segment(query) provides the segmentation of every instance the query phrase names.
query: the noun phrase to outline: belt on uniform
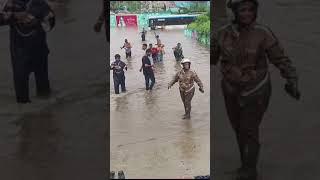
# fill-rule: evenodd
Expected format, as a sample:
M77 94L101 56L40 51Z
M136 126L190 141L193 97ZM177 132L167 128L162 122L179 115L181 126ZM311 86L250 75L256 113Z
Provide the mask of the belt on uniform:
M253 93L262 87L268 80L270 75L269 76L269 72L267 72L263 80L258 83L258 85L257 85L252 89L248 91L246 91L242 93L241 92L241 96L245 96L244 97L249 95Z
M195 86L194 83L192 87L191 87L187 90L184 92L186 93L190 92Z

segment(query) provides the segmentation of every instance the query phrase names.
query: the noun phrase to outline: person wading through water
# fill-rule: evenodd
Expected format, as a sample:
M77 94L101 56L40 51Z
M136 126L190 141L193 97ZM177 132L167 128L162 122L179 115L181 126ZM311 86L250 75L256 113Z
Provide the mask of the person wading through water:
M122 92L126 92L125 79L125 75L124 70L128 71L127 70L127 65L122 61L121 60L121 56L118 54L116 54L115 57L115 61L111 63L110 69L113 70L113 78L114 84L115 94L119 94L119 86L121 86L121 88Z
M12 0L6 4L2 12L0 12L0 26L9 25L10 27L10 49L13 72L14 85L16 94L16 101L20 104L30 103L31 101L29 97L29 79L30 73L34 72L36 83L37 97L46 98L50 97L51 91L48 74L48 59L49 49L47 43L47 37L46 33L52 30L55 25L55 16L53 11L46 1L42 0Z
M132 47L131 42L130 44L126 38L125 41L125 42L123 46L119 48L121 48L121 49L125 48L126 59L131 58L131 51Z
M141 72L143 69L143 73L145 77L145 82L147 92L152 90L155 83L154 68L152 61L153 61L152 57L151 56L151 50L149 49L147 49L145 54L142 59L142 65L139 71ZM150 85L150 81L151 79L151 83Z
M221 84L223 92L228 116L236 136L240 152L241 162L241 167L235 173L234 179L239 180L256 180L258 176L257 168L258 158L260 150L259 131L259 126L267 109L271 95L271 85L268 62L270 62L280 69L281 76L286 79L285 89L289 95L298 100L300 97L300 93L298 89L298 78L296 70L292 65L291 61L285 53L279 41L272 31L266 26L256 23L258 4L258 0L229 0L228 7L232 9L235 17L234 21L219 30L214 34L211 46L213 57L212 65L216 65L220 61L221 65L220 67L223 77Z
M195 91L195 87L194 82L198 84L200 92L204 93L203 85L201 81L195 71L190 70L191 62L189 59L184 59L181 63L183 67L181 71L180 71L174 76L173 80L169 83L168 88L169 89L177 82L179 82L179 88L182 101L184 105L185 110L185 114L183 115L183 119L190 119L191 107L191 101L194 95Z
M172 48L173 50L176 61L179 61L183 59L184 58L183 53L182 46L181 48L181 43L178 43L176 47Z

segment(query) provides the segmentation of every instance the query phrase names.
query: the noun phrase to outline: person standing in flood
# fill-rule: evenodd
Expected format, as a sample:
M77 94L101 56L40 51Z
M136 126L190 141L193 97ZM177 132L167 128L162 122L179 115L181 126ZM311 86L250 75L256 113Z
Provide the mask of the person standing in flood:
M145 77L145 81L146 89L147 91L152 90L155 83L154 68L153 63L152 65L151 50L149 49L147 49L145 54L142 59L142 65L139 71L141 72L143 69L143 73ZM151 80L151 85L150 83Z
M113 70L113 78L114 84L115 94L119 94L119 86L121 86L121 90L122 92L126 92L125 79L125 75L124 70L128 71L127 70L127 65L122 61L121 60L121 56L118 54L116 54L115 57L115 61L111 63L110 69Z
M159 35L156 35L157 44L156 42L157 45L161 45L162 43L159 37Z
M195 88L194 81L198 84L200 92L204 93L203 85L201 81L195 71L190 70L191 62L189 59L184 59L181 63L183 66L182 70L177 73L174 77L173 80L169 83L168 88L169 89L177 82L179 82L179 88L182 101L184 105L185 110L185 114L183 115L183 119L190 119L191 115L190 116L191 110L191 102L195 92Z
M260 149L259 130L259 126L267 109L271 95L272 90L268 64L270 62L280 69L281 76L286 79L285 90L294 98L298 100L300 97L300 93L298 89L298 76L296 70L293 66L291 61L285 53L283 48L278 39L270 29L269 27L256 23L258 4L258 0L229 0L228 7L231 8L235 18L230 24L223 27L215 34L213 34L213 38L211 46L213 57L212 65L216 65L220 61L223 77L221 84L223 92L228 116L236 136L240 153L241 163L241 167L236 170L235 177L236 180L256 180L258 176L257 166Z
M157 49L158 55L157 53L157 58L158 62L163 61L163 57L165 53L164 49L164 45L158 45Z
M150 49L152 57L152 58L154 62L157 61L158 57L158 50L155 46L154 48L153 46L150 42L148 50L149 49Z
M143 41L145 41L145 38L147 31L143 28L142 32L140 32L142 40Z
M183 59L184 58L183 53L182 46L181 48L181 43L178 43L176 47L172 48L173 50L176 61L179 61Z
M13 72L14 85L16 94L16 102L23 104L30 103L31 101L29 97L29 77L31 72L34 72L36 83L37 96L41 98L48 98L51 93L51 91L48 74L48 59L49 49L47 43L46 33L52 30L55 25L55 16L53 11L45 0L40 0L36 1L32 0L11 0L4 8L0 15L0 26L9 25L10 27L10 49Z
M125 43L124 44L121 48L121 49L125 48L125 52L127 60L129 58L131 58L131 47L132 49L131 43L129 43L127 39L125 39Z

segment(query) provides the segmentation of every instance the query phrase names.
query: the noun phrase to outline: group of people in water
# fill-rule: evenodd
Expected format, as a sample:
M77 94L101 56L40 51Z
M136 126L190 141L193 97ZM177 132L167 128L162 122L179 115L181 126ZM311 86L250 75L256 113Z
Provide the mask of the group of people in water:
M168 84L168 90L177 82L179 82L179 87L181 98L184 104L185 114L183 115L183 119L190 119L191 107L191 101L194 95L195 91L195 87L194 82L198 84L200 92L204 93L203 85L200 79L194 71L190 70L191 62L189 59L184 58L181 43L177 43L177 46L172 48L176 61L181 63L182 69L178 72ZM143 73L145 80L145 88L148 92L152 91L156 81L155 74L154 76L155 63L163 61L163 57L165 53L164 49L164 45L161 41L159 35L154 34L157 41L154 47L152 43L148 44L144 43L142 44L142 48L145 52L142 58L141 65L139 71ZM110 69L113 70L113 78L114 84L115 94L120 94L120 86L122 92L126 92L125 79L125 71L127 71L127 67L126 63L121 60L121 56L119 54L115 54L115 60L111 64ZM131 60L131 53L132 45L126 38L124 44L120 49L125 49L126 59ZM144 42L146 37L147 31L143 28L142 32L140 32L142 41Z

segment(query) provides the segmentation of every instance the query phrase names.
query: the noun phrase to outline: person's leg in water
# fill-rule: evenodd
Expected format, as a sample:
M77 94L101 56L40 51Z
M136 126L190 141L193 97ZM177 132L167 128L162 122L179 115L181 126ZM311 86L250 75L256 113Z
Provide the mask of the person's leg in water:
M246 155L244 161L246 169L245 177L251 180L255 180L258 176L257 167L258 159L260 150L259 131L259 126L263 118L263 116L268 106L271 95L271 83L269 82L259 90L252 95L249 95L245 101L247 102L240 112L240 131L239 131L241 143L245 145L244 150Z
M121 78L121 82L120 83L121 87L121 91L124 92L126 92L125 79L126 79L124 74L123 76L122 74Z
M34 65L34 73L36 82L37 94L40 97L47 98L49 97L51 92L48 74L48 54L44 52L37 52L40 53L39 56L34 59L35 61L33 67Z
M163 61L163 52L159 53L159 60L162 61Z
M180 89L180 94L182 102L183 102L184 108L185 113L183 115L183 119L185 117L187 113L186 110L185 98L185 94L183 90L182 92Z
M115 94L119 94L119 84L120 86L119 80L117 76L118 75L113 75L114 84Z
M235 176L235 178L236 178L240 177L245 165L245 160L244 145L240 140L240 132L239 134L240 128L240 108L239 99L237 94L233 94L228 91L227 88L226 82L222 81L221 80L221 85L223 93L225 104L227 112L228 118L233 129L235 133L240 153L241 166L237 169Z
M190 119L191 115L190 117L191 111L191 102L195 92L195 88L193 88L188 92L186 92L185 96L185 100L184 102L186 110L185 109L186 113L186 117L185 115L184 119Z
M159 52L158 55L158 60L159 62L162 61L161 56L161 52Z
M150 85L149 89L152 90L155 83L155 77L153 72L149 74L151 75L149 76L151 81L151 85Z
M28 58L28 57L22 55L15 51L14 52L11 48L11 54L12 58L11 58L13 70L13 74L14 84L16 96L16 101L19 103L25 104L26 103L30 103L31 101L29 97L29 78L31 70L30 64Z
M148 92L149 88L149 80L150 78L148 74L146 73L144 74L145 78L145 83L146 89Z

